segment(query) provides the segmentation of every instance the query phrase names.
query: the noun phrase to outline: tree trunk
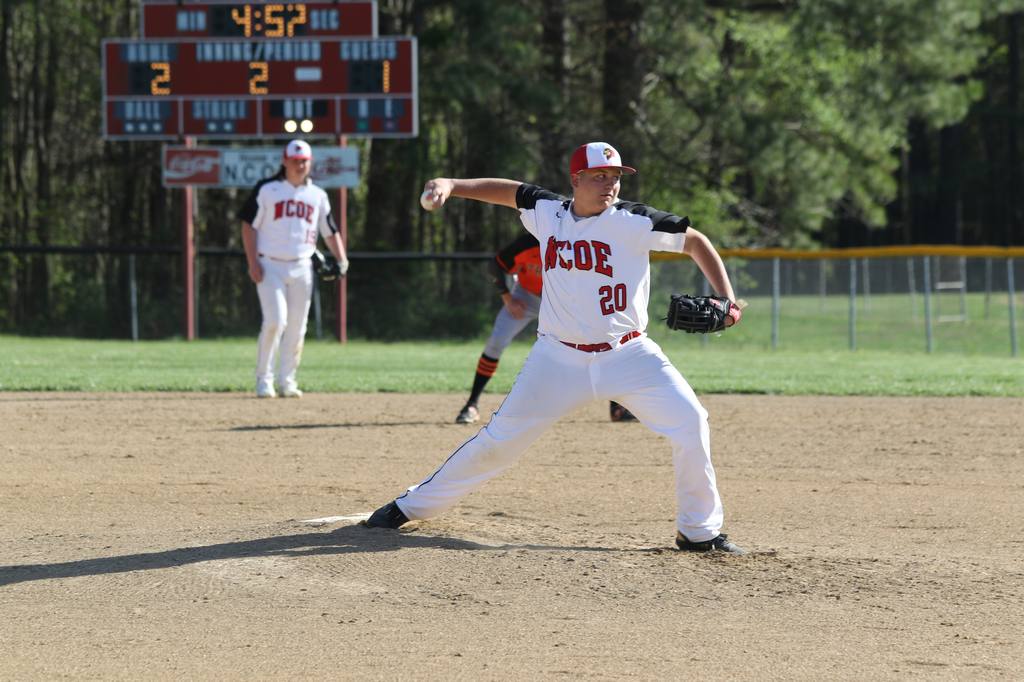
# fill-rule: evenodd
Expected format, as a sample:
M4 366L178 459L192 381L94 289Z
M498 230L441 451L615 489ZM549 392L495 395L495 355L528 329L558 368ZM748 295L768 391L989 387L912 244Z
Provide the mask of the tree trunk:
M917 242L927 242L932 240L931 229L935 222L934 195L932 184L933 161L930 148L931 140L926 122L919 118L912 118L908 125L909 161L908 185L907 190L910 194L908 202L911 207L911 213L908 217L911 223L912 241Z
M549 0L543 3L541 48L545 81L551 89L554 99L550 104L549 121L541 128L539 138L541 146L541 168L537 180L541 185L557 191L564 186L567 173L567 160L575 142L566 139L567 133L564 118L566 109L565 98L568 85L566 22L565 0Z
M380 248L386 250L409 250L415 245L413 207L418 207L418 173L416 140L401 140L379 139L371 142L368 163L364 239L368 242L358 248ZM399 0L392 0L379 7L379 34L384 35L399 35L409 31L413 22L412 10L406 3Z
M643 0L605 0L605 42L603 60L604 74L602 94L603 130L604 140L617 147L622 155L625 163L635 166L641 165L639 138L635 124L635 109L639 104L642 72L638 37L643 11Z
M1007 188L1006 199L1008 203L1007 220L1004 244L1024 243L1022 231L1024 224L1024 199L1021 195L1024 188L1022 184L1021 161L1018 137L1018 128L1022 124L1020 108L1020 60L1019 39L1022 13L1018 12L1007 16L1008 71L1007 84L1007 109L1008 117L1006 155L1007 171Z
M962 223L962 183L963 179L962 166L963 161L962 146L962 125L956 124L942 129L939 133L939 165L937 170L936 195L937 212L934 225L934 241L940 243L963 244Z
M7 168L6 157L6 149L8 112L10 100L10 81L8 57L8 39L13 18L13 5L5 2L0 7L0 188L6 188L6 172ZM6 202L3 202L4 210L0 211L0 226L5 226L7 222ZM0 231L0 242L8 237L4 231Z

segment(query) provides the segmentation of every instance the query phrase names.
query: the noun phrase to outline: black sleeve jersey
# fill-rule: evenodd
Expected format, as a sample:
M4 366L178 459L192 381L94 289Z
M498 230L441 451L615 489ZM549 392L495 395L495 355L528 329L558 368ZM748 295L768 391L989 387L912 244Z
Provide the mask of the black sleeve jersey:
M651 230L673 234L684 233L691 224L688 217L681 217L637 202L619 201L614 206L619 209L627 211L633 214L645 216L651 220L652 224Z
M563 203L564 208L568 208L569 200L567 197L560 195L538 186L526 183L522 183L517 190L516 195L516 200L517 208L531 210L535 208L538 201L543 200L558 201Z
M339 228L334 218L333 212L325 213L325 218L327 229L330 235L339 233ZM324 235L325 237L328 235ZM329 201L328 206L329 208Z
M258 197L260 189L269 182L280 180L284 179L284 172L279 172L273 176L261 180L256 184L237 214L237 219L252 224L256 217L258 212Z

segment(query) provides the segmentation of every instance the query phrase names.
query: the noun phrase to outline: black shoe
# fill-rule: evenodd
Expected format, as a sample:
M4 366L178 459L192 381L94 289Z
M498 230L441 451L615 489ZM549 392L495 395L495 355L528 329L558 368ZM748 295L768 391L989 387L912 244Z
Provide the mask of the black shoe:
M679 549L685 551L703 552L716 551L740 555L746 554L747 552L735 544L729 541L726 534L721 534L707 541L697 542L691 542L683 535L677 531L676 544Z
M610 419L614 422L620 422L637 421L637 418L625 407L611 400L610 405Z
M379 508L364 522L367 527L380 528L396 529L410 521L393 500Z

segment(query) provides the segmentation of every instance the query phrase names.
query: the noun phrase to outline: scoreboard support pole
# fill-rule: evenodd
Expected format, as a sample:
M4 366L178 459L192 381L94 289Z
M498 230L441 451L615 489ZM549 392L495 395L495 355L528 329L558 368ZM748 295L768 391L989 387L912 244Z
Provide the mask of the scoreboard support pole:
M340 344L347 344L347 276L340 278L337 290L337 303L336 334ZM348 188L343 186L339 190L339 222L341 234L341 238L347 252L349 247L347 229L347 192ZM343 148L347 147L347 136L343 135L339 137L339 146Z
M186 185L183 189L182 220L182 243L183 265L184 302L183 336L185 340L190 341L195 340L195 257L196 253L195 247L193 213L194 205L194 186ZM185 137L185 147L195 147L195 139L191 137Z

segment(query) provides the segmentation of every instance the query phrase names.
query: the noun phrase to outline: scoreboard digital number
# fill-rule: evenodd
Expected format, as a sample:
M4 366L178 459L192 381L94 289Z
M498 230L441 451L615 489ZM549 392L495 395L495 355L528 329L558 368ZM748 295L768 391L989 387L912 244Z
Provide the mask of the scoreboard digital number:
M148 38L269 38L356 36L377 36L377 9L375 1L359 0L341 0L333 2L195 2L172 0L143 0L142 35Z
M199 137L262 136L286 136L293 133L409 137L418 134L416 38L399 36L384 38L249 40L110 40L103 43L105 134L108 138L162 138L186 135Z
M260 41L132 41L112 40L104 42L104 94L109 97L222 95L226 96L291 95L412 94L415 86L416 42L411 36L371 39Z

